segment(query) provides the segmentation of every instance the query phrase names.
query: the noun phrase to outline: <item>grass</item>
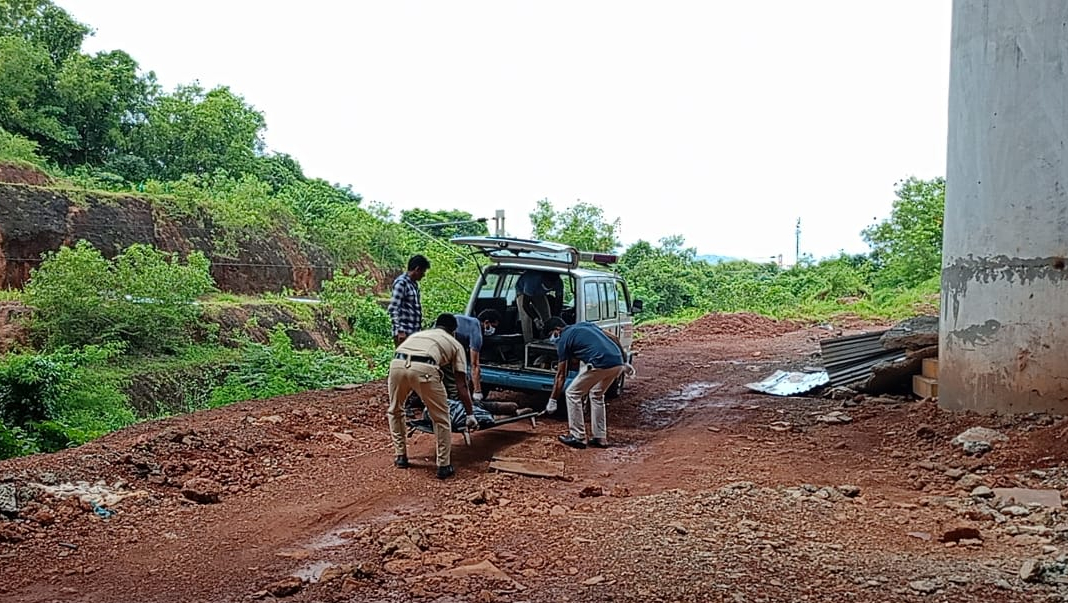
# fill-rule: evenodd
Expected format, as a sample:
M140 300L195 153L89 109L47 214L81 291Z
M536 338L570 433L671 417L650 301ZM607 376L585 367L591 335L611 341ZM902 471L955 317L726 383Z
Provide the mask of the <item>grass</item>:
M912 288L884 289L850 303L841 303L836 300L808 300L792 306L741 308L731 313L747 312L762 315L779 320L790 320L812 324L830 322L844 318L857 318L869 320L900 320L919 315L938 315L940 305L940 277L935 277ZM638 321L638 325L658 325L677 326L687 324L710 312L693 309L688 309L674 315Z

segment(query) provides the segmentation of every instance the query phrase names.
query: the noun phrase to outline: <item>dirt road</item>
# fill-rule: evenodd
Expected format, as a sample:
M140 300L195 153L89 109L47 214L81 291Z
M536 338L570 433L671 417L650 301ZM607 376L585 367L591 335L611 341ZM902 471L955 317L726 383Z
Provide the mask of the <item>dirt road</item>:
M74 450L0 462L0 507L18 505L0 518L0 602L27 602L324 601L529 602L594 601L1060 601L1068 599L1065 550L1068 526L1061 509L1015 503L990 496L998 486L1051 490L1068 495L1065 437L1068 421L1052 417L997 418L946 414L930 402L898 398L828 399L764 397L743 387L777 369L818 364L818 340L835 332L737 315L705 317L683 330L660 327L642 332L637 378L609 409L609 450L570 450L554 441L567 425L554 418L477 433L469 448L456 436L453 479L435 480L430 436L419 434L411 442L412 469L394 469L383 415L386 398L384 383L255 402L137 426ZM493 456L557 462L565 479L529 477L488 470ZM966 455L950 440L972 426L989 427L1008 437L984 455ZM849 422L825 424L819 417L835 410L847 414ZM849 333L868 326L856 322L837 331Z

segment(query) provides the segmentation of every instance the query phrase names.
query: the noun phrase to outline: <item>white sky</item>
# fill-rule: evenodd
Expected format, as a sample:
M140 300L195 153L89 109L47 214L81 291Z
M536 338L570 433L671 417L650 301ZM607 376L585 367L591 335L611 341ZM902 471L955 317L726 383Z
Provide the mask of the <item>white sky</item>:
M889 215L895 183L911 175L926 179L945 174L951 0L723 0L661 1L597 0L308 1L279 3L230 0L167 2L123 0L56 0L58 4L97 31L82 51L124 49L169 90L178 84L227 85L266 115L268 149L294 155L308 175L351 186L356 193L394 208L459 209L487 218L503 208L510 234L530 235L529 212L545 197L560 211L580 200L602 207L609 219L620 218L623 245L679 234L700 253L759 259L780 254L793 261L795 222L801 218L801 252L821 256L869 250L858 234L866 226Z

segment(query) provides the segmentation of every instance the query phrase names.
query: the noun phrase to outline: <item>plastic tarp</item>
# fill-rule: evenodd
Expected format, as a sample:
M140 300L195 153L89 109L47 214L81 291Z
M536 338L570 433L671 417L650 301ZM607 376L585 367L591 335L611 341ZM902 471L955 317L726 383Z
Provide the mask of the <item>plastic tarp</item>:
M805 393L829 383L829 376L826 371L806 372L792 372L777 370L773 374L758 382L749 383L745 386L752 390L768 394L780 396L790 396Z

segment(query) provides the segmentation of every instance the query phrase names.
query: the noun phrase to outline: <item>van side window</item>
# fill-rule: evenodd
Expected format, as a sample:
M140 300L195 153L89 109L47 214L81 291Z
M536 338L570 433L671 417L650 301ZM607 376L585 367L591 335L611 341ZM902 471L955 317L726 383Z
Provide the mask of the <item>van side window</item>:
M617 316L618 306L616 299L616 291L614 285L607 282L603 284L604 288L604 316L607 318L614 318Z
M584 284L584 298L585 320L590 321L596 321L601 319L601 311L600 288L596 282L588 282Z
M617 302L619 313L624 315L628 313L630 309L629 303L627 297L627 293L622 282L618 280L615 285L616 288Z

